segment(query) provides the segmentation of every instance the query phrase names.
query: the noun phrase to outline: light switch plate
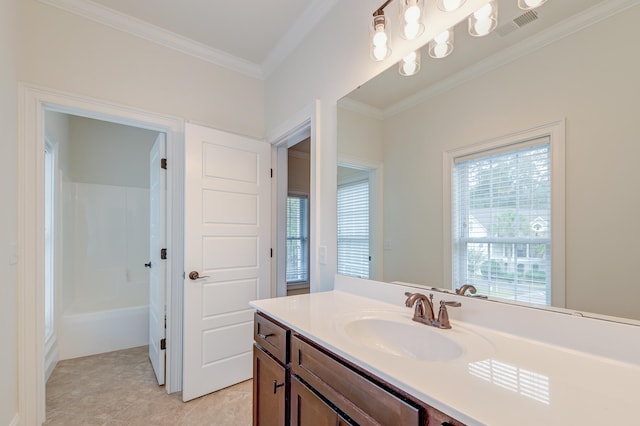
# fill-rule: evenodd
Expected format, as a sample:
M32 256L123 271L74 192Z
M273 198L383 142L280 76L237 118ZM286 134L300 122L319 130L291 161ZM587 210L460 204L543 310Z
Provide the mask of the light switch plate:
M318 255L320 264L325 265L327 264L327 247L325 246L319 246Z

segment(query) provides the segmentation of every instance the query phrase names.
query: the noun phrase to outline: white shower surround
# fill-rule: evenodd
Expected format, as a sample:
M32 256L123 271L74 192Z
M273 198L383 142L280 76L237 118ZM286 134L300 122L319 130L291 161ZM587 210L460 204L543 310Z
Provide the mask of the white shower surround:
M149 256L149 189L142 188L71 182L66 182L63 187L65 239L63 267L62 310L59 325L59 347L60 359L67 359L143 345L148 343L148 320L149 278L148 271L144 266Z

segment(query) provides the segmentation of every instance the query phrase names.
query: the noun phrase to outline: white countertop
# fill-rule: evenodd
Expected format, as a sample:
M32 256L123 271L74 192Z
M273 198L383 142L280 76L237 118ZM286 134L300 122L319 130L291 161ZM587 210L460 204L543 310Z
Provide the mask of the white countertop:
M452 320L452 330L442 330L433 328L435 332L462 339L469 334L482 337L487 343L476 350L473 344L458 358L447 361L426 361L386 353L369 348L350 338L341 329L342 319L360 312L372 312L376 315L405 316L408 323L428 327L411 321L412 309L340 291L254 301L251 306L267 314L296 332L317 342L328 349L439 410L469 425L511 425L640 424L639 403L637 397L640 393L640 366L579 352Z

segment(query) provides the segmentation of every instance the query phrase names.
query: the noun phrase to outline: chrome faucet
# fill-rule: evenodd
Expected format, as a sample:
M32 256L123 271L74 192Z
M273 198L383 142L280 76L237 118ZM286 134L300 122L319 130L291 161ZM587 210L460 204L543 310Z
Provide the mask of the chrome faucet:
M435 319L432 302L433 298L433 294L432 293L428 299L425 295L418 293L412 293L406 292L404 295L408 297L404 304L408 307L413 307L415 305L413 320L419 322L431 325Z
M455 290L456 294L464 296L466 291L469 290L469 293L474 294L476 294L477 290L476 289L473 285L469 284L466 284Z
M412 319L414 321L419 322L439 328L447 329L451 328L451 326L446 306L458 307L462 306L460 302L440 301L440 307L437 320L435 317L433 309L433 294L430 294L429 297L419 293L414 293L406 292L407 299L404 304L408 307L414 307L414 315Z
M488 299L486 295L476 295L477 290L476 290L475 286L474 286L470 284L466 284L455 290L456 294L464 296L468 296L472 295L471 297L484 299ZM466 295L467 290L469 291L470 295Z

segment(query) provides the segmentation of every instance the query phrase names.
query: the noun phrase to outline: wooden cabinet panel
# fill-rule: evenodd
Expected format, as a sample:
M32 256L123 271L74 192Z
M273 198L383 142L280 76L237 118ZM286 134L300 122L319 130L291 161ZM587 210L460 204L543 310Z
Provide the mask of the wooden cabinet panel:
M283 425L310 426L384 425L421 426L464 425L430 406L416 400L411 396L334 354L307 338L292 334L290 330L261 313L256 313L254 324L254 393L253 426L279 426Z
M255 346L253 347L254 356L253 405L253 422L254 426L285 426L286 418L287 385L286 387L287 373L285 367L281 365L273 359L265 352Z
M307 383L330 401L340 410L360 425L418 425L424 423L424 411L417 405L398 397L379 386L357 372L329 356L314 346L296 336L291 338L292 366L292 373L300 377Z
M289 363L288 339L290 331L257 312L254 314L254 337L255 343L263 348L270 353L283 364Z
M291 379L291 426L345 426L350 424L345 420L335 411L319 397L310 390L296 378Z

